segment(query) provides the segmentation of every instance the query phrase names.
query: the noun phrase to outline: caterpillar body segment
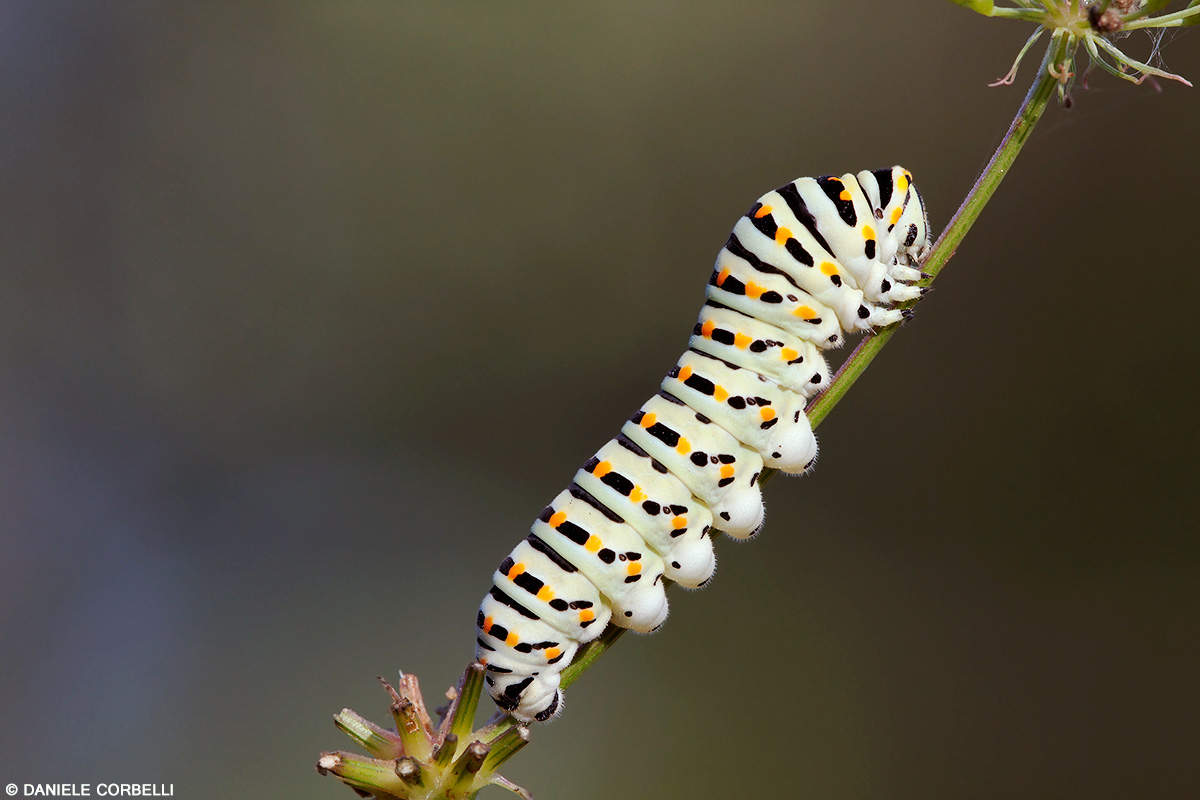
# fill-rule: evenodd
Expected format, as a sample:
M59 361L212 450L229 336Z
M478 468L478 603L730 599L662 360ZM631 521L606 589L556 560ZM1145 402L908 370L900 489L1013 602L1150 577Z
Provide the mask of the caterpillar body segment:
M707 584L716 568L710 533L714 528L736 538L749 538L761 528L764 514L760 483L764 467L799 474L811 467L818 447L804 410L806 401L828 385L832 377L822 351L842 346L848 334L898 322L908 314L893 305L919 296L920 263L929 249L925 206L906 169L897 166L835 177L801 178L762 196L738 222L718 255L688 347L654 394L584 466L534 522L530 534L502 562L477 616L476 655L485 668L485 684L500 707L522 721L551 719L562 707L560 675L580 646L597 638L608 623L644 632L655 630L667 618L666 580L694 588Z
M802 473L816 456L816 441L804 412L805 398L751 371L729 364L709 355L688 350L663 382L662 390L684 401L691 409L712 419L717 425L760 454L766 466L792 474Z
M555 560L559 554L535 536L522 541L502 563L493 576L493 587L521 605L574 641L587 642L599 635L608 623L611 615L611 607L601 596L595 584L565 559Z
M624 518L662 559L665 577L688 588L697 588L708 582L715 569L715 556L710 532L713 522L712 511L660 463L639 448L633 449L615 440L611 440L575 474L575 484Z
M478 615L476 649L477 659L485 668L485 682L491 695L504 710L533 719L547 719L555 714L560 703L559 687L561 670L574 655L580 645L536 617L531 618L496 597L494 590L485 597Z
M477 620L479 631L478 639L493 648L487 663L494 665L493 671L501 671L498 666L515 664L537 668L546 667L572 655L580 642L567 639L564 634L511 600L502 596L502 591L489 592L480 611L481 619Z
M717 528L736 538L746 538L757 532L763 521L764 509L757 480L763 468L762 458L708 418L687 407L682 401L659 394L650 398L622 428L623 434L662 463L711 509Z
M794 231L775 223L771 205L762 205L758 211L748 214L737 223L726 248L759 271L779 269L774 264L788 263L791 269L781 270L780 274L792 285L792 293L801 292L834 311L840 329L853 331L867 329L869 313L862 290L858 289L852 276L837 264L834 257L814 242L805 230ZM796 237L808 239L808 247L804 246Z
M611 623L643 632L654 630L664 622L668 611L663 580L663 562L636 531L607 509L600 510L598 502L581 491L577 493L567 489L558 495L533 524L532 533L578 568L596 587L612 609Z
M859 310L863 298L875 304L900 302L920 295L919 290L895 281L887 281L888 267L878 261L867 270L846 268L837 258L831 244L818 229L811 230L797 215L808 213L797 188L793 185L763 196L738 225L746 235L752 250L758 254L769 251L770 245L763 242L763 237L788 250L790 255L797 256L796 265L807 268L790 274L811 294L837 310L846 330L863 329L863 318ZM756 237L747 232L751 226L761 235Z
M724 249L720 253L706 292L709 303L741 312L807 340L824 349L840 347L846 341L835 311L805 292L797 289L783 277L759 274L746 260Z
M826 248L855 279L857 286L867 286L873 274L886 273L888 266L878 259L881 249L878 244L881 220L877 220L868 198L854 175L846 175L841 177L803 178L793 182L800 200L810 212L826 221L820 228Z
M890 170L865 171L857 176L847 174L841 177L803 178L792 183L797 201L809 214L822 216L828 223L821 227L822 240L826 248L853 277L856 285L863 289L866 298L874 303L898 302L919 296L919 290L899 283L919 279L920 271L910 269L906 263L894 263L900 250L907 256L909 225L920 219L917 236L922 238L927 228L922 200L911 184L911 179L901 167Z
M689 344L690 349L705 353L721 360L755 372L809 399L827 386L831 378L831 373L818 346L777 327L727 308L704 305Z

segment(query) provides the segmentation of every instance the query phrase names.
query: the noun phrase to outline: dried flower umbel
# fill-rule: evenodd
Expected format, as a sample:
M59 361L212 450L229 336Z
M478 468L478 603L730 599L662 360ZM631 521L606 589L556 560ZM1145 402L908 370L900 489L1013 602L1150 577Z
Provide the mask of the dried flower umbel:
M1054 39L1063 41L1065 58L1051 66L1051 75L1059 81L1058 93L1061 100L1069 103L1069 93L1077 73L1075 59L1080 45L1086 50L1092 64L1118 77L1138 84L1152 77L1174 80L1192 86L1183 77L1132 58L1116 47L1113 39L1139 29L1162 29L1200 24L1200 0L1193 0L1181 11L1151 16L1171 4L1168 0L1013 0L1015 6L998 6L991 0L951 0L986 16L1006 18L1036 23L1038 27L1018 54L1009 72L991 86L1007 85L1013 82L1022 59L1035 42L1048 31ZM1159 42L1156 38L1149 61L1156 56Z
M530 794L495 772L499 767L529 741L528 729L499 713L482 728L471 731L483 684L483 668L477 663L468 667L457 687L446 694L451 702L441 713L440 723L435 727L426 708L415 676L402 674L396 688L380 679L392 699L391 710L396 729L385 729L346 709L334 716L335 724L371 756L341 751L322 753L317 763L318 773L335 775L362 797L373 797L377 800L467 800L487 784L501 786L529 800Z

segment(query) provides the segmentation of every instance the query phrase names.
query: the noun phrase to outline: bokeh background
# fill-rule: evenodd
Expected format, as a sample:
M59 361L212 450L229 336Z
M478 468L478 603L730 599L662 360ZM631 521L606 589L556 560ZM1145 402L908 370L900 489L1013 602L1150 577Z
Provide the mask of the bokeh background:
M686 342L713 258L735 220L760 193L795 177L902 163L913 171L940 230L997 144L1038 62L1033 54L1014 87L990 89L1030 31L940 2L545 3L3 1L0 20L0 782L173 782L177 797L349 798L350 790L312 770L319 751L349 747L329 716L346 705L380 721L388 716L375 676L415 671L435 698L472 656L474 610L493 570L544 504L652 389ZM702 593L674 592L671 621L654 637L627 637L569 692L566 712L504 771L540 797L1192 798L1200 746L1197 332L1200 95L1175 83L1134 87L1097 72L1069 110L1051 108L1013 172L917 314L820 430L824 454L814 475L767 486L768 528L750 545L720 541L718 578ZM1164 65L1200 79L1200 37L1169 35L1160 42ZM1125 43L1144 58L1152 41L1141 33Z

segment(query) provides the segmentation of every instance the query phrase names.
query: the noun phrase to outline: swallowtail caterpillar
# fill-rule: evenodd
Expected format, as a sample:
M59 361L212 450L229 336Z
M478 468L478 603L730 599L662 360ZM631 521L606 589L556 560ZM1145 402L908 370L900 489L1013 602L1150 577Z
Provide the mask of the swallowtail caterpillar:
M708 583L716 567L710 531L715 528L734 538L749 538L761 528L764 512L759 479L765 467L796 475L810 469L818 447L804 410L807 400L827 385L831 376L821 350L842 346L848 333L892 325L909 314L895 305L920 296L918 265L927 250L928 223L923 203L907 171L900 166L839 177L801 178L761 197L739 221L718 255L701 312L686 350L659 389L585 465L534 521L531 532L502 562L477 616L477 658L485 667L488 690L499 706L521 721L548 720L562 708L560 674L581 645L598 637L608 623L646 633L660 627L668 614L664 578L694 589Z

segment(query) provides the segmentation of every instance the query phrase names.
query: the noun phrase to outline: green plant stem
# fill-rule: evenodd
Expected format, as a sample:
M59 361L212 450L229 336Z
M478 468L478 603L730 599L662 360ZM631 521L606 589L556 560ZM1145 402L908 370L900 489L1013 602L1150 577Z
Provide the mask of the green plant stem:
M1051 65L1062 64L1070 44L1065 33L1056 31L1046 52L1037 76L1001 143L964 201L933 247L921 268L932 280L939 274L1004 178L1045 109L1058 84L1050 69ZM811 402L806 412L814 429L823 421L891 338L898 326L893 326L864 339L841 366L829 387ZM610 626L600 637L582 647L571 664L562 672L562 687L567 688L624 634L626 629ZM765 483L776 471L764 470L761 482ZM517 724L511 717L500 726Z

